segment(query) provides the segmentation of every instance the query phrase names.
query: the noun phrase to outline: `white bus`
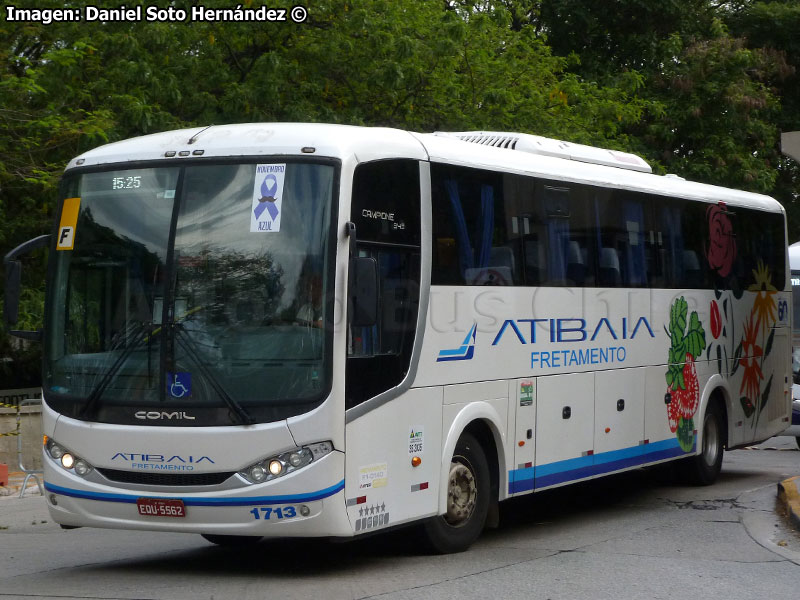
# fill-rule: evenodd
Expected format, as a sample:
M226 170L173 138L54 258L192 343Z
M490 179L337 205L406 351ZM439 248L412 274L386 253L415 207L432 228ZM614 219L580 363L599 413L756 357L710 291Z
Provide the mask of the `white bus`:
M792 393L793 399L791 425L784 431L782 435L794 436L797 444L800 449L800 241L789 246L789 263L791 271L792 300L793 304L792 351L792 372L793 380Z
M430 548L438 552L463 551L495 517L499 500L648 465L679 459L693 481L710 484L720 471L723 451L766 439L787 427L790 413L791 302L784 209L772 198L657 175L637 156L520 134L475 132L419 134L389 129L309 124L245 124L166 132L103 146L72 160L65 171L53 234L22 245L7 256L10 319L19 279L18 256L37 246L50 244L43 371L46 499L53 519L63 525L200 533L214 543L231 544L278 536L351 537L416 522Z

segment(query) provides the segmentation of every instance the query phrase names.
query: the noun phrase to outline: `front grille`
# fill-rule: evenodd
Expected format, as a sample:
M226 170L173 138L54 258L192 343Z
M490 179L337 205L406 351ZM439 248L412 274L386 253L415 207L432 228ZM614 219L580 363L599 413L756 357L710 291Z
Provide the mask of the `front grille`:
M218 485L222 483L234 474L233 472L199 473L172 473L150 472L139 472L108 469L97 469L98 472L106 478L114 482L147 485L170 486L205 486Z

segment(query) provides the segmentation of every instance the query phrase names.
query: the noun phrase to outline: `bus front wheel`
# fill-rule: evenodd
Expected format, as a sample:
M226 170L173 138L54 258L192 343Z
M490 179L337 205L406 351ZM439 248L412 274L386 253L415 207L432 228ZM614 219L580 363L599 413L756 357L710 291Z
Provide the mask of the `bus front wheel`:
M489 507L490 485L490 477L488 463L483 449L472 434L464 432L458 442L451 461L448 480L446 513L428 520L424 525L424 532L431 550L438 553L451 553L464 551L479 537L485 525Z

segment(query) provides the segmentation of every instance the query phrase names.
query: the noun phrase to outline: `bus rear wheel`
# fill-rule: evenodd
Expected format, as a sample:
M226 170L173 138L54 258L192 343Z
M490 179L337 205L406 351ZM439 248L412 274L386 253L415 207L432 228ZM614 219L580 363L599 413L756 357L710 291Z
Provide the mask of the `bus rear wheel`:
M451 461L448 480L446 513L428 520L422 527L430 549L434 552L444 554L464 551L479 537L485 525L489 507L490 485L489 468L484 451L473 435L464 432L458 442Z
M263 538L259 536L223 535L215 534L201 534L202 537L208 541L214 544L225 547L243 547L253 545L259 542Z
M725 440L724 435L725 429L723 412L718 401L713 401L708 405L703 419L702 438L702 446L699 454L688 459L684 463L686 477L693 485L710 485L714 483L721 470Z

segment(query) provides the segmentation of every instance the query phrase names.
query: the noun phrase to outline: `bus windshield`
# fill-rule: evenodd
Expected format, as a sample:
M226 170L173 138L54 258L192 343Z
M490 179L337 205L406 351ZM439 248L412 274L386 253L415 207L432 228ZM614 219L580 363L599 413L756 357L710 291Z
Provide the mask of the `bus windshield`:
M44 381L45 399L54 409L71 417L115 423L163 425L222 425L273 421L308 411L323 401L330 388L332 335L328 326L333 308L332 217L336 170L333 165L281 159L270 163L209 164L87 172L66 177L47 311Z

